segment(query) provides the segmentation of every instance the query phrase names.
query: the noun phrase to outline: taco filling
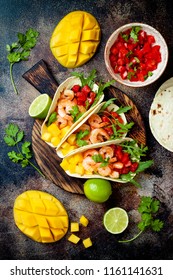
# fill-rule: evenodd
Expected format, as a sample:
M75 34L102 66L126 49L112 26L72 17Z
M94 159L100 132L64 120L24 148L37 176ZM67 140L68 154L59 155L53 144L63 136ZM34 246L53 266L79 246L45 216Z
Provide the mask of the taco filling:
M49 142L56 147L61 141L72 129L79 121L81 117L84 118L86 114L93 109L95 105L102 101L103 97L103 90L113 82L108 82L105 84L96 85L94 82L96 72L94 69L86 79L82 74L76 72L72 73L75 77L72 78L74 82L68 81L71 82L70 88L66 82L61 90L57 92L58 98L53 99L53 109L50 113L43 125L42 134L42 139L47 142ZM76 84L74 81L79 81Z
M119 107L113 103L115 99L114 97L106 102L101 103L98 107L98 109L93 112L86 121L73 132L61 146L60 150L64 157L70 152L77 149L87 145L90 145L107 141L124 137L128 132L134 124L133 122L127 123L124 113L130 110L131 106Z
M143 171L147 168L153 163L151 160L143 162L140 161L140 157L146 155L147 147L137 145L136 141L132 140L124 140L122 141L114 141L114 144L98 146L96 145L92 148L65 158L60 165L69 175L76 177L86 178L95 177L102 177L119 182L126 182L131 181L136 174Z

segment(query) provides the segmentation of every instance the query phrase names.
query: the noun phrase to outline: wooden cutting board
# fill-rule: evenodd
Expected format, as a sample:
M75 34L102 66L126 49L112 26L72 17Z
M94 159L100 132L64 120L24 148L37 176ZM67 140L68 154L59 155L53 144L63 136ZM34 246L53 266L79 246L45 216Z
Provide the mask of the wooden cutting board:
M38 120L35 120L32 130L32 148L37 162L41 170L45 176L59 187L67 191L74 193L78 193L83 194L83 184L86 180L74 178L67 175L59 165L62 159L59 158L56 153L54 148L51 147L41 140L40 134L41 130L42 121ZM136 140L140 143L146 145L146 134L143 120L137 108L131 99L124 93L115 87L112 86L105 90L105 100L113 97L117 97L116 104L118 105L127 106L131 106L132 108L126 115L128 122L133 121L135 124L132 129L128 136ZM27 80L31 84L41 93L48 93L52 98L58 86L58 84L52 75L46 63L42 60L41 60L25 73L23 74L23 78ZM112 182L111 181L112 186L117 184Z

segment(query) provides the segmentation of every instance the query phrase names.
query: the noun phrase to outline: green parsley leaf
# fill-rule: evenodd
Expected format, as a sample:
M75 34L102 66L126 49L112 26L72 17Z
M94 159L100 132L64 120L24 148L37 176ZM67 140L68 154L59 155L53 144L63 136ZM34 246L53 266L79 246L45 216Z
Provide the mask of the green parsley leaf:
M116 98L112 98L110 99L104 103L100 110L99 109L99 113L105 110L109 105L113 104L114 100L116 100Z
M141 27L139 26L133 26L131 32L130 31L130 36L134 41L134 43L138 42L138 34L141 29Z
M17 151L11 151L7 154L9 158L12 162L21 164L22 167L26 167L29 163L32 167L34 167L37 172L44 177L45 177L41 171L30 161L28 160L32 157L32 153L30 148L31 144L30 142L26 141L22 142L24 137L24 131L20 130L18 126L10 123L5 129L6 136L5 134L4 139L4 140L7 145L10 146L16 146ZM21 148L20 150L19 144L21 141Z
M51 124L57 120L57 114L58 113L54 112L52 113L51 113L49 117L46 125L47 125L47 127L51 125Z
M13 65L21 61L25 61L29 59L31 49L34 48L37 42L37 39L39 35L39 32L31 28L27 30L25 34L19 33L17 33L18 42L13 42L11 45L7 44L6 47L7 53L8 51L7 58L10 64L10 77L12 85L16 94L18 94L18 92L16 86L14 82L13 73Z
M83 113L79 111L79 109L78 105L74 105L76 106L72 106L72 110L69 111L72 117L74 122L76 122L83 114Z
M125 107L121 106L120 106L118 110L116 110L116 113L120 114L125 113L132 109L132 107L130 106L123 106Z
M159 200L151 198L152 197L143 196L142 198L141 196L141 201L138 207L139 214L140 212L141 214L141 220L137 225L138 229L139 227L140 232L132 238L128 240L124 240L118 241L122 243L130 242L134 240L145 230L150 228L152 230L156 232L158 232L163 228L164 224L160 219L156 218L155 217L156 213L158 212L160 203Z
M96 163L101 163L100 167L104 167L108 165L109 163L109 159L111 158L107 157L105 160L100 154L95 154L97 155L93 155L92 158Z
M76 142L79 147L80 147L84 146L88 144L87 141L81 139L83 138L89 134L89 130L84 130L86 131L79 131L76 135L77 142L76 140Z

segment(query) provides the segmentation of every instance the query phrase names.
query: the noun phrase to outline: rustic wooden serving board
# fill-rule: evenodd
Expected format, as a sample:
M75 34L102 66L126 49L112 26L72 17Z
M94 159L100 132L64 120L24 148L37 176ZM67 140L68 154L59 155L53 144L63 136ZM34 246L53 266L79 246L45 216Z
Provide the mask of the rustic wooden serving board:
M58 186L67 191L74 193L78 193L83 194L83 186L84 180L71 177L67 175L59 165L62 159L59 158L56 153L54 148L52 148L43 141L42 141L40 136L42 121L38 120L35 120L32 131L32 148L37 162L44 175L54 183ZM118 98L115 104L125 106L131 106L132 108L126 115L128 122L133 121L135 124L132 129L128 136L136 139L139 143L146 144L146 134L144 124L140 113L135 105L129 97L121 91L115 87L111 86L109 89L105 90L105 100L114 97ZM41 93L48 93L52 98L58 86L58 84L52 75L44 61L41 60L25 73L23 74L23 78L27 80L31 84ZM116 183L111 182L112 186Z

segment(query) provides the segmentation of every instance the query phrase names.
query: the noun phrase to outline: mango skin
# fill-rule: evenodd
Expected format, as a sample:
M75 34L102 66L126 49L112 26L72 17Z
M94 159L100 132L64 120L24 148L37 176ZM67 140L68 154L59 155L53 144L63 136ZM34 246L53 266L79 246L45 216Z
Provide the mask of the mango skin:
M95 53L100 42L101 36L101 32L99 24L94 16L84 11L75 11L66 15L58 24L55 28L52 34L50 41L50 48L54 56L58 61L61 65L67 68L73 68L78 67L82 65L88 61Z
M27 236L35 241L43 243L50 243L55 242L61 239L66 233L68 229L69 225L69 221L67 212L61 202L52 195L42 191L32 190L24 192L17 197L14 203L13 213L14 215L14 220L17 227Z

